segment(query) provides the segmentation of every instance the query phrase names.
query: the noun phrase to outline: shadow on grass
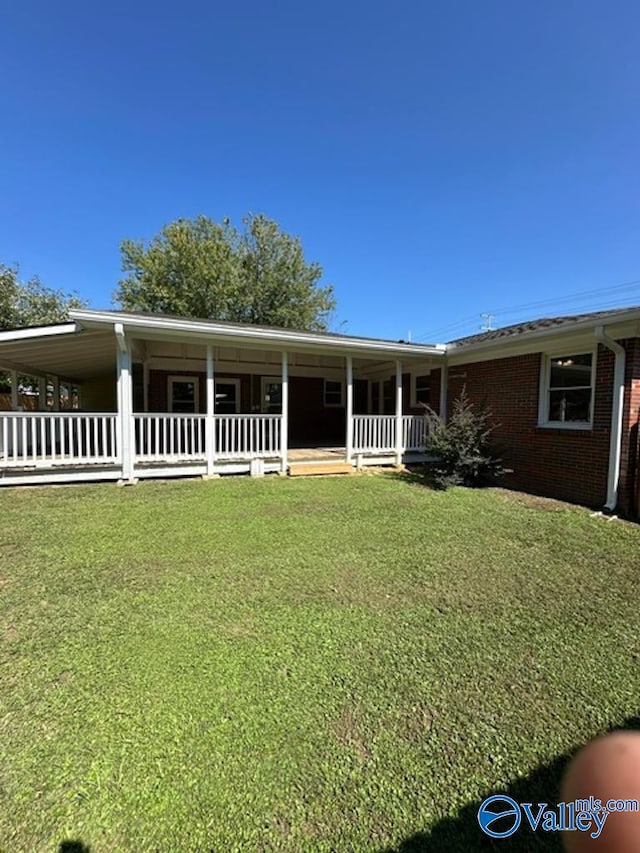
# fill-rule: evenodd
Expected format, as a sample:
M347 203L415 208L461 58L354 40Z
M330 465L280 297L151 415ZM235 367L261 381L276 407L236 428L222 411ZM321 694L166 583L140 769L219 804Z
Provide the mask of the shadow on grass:
M412 465L401 470L385 472L387 477L411 484L424 486L424 487L437 490L433 481L432 470L432 466L426 463Z
M515 834L508 838L493 840L482 832L477 821L477 812L485 796L461 809L457 817L440 820L429 831L417 833L401 842L397 847L386 848L378 853L470 853L474 851L507 851L511 853L535 853L539 851L558 853L563 850L561 833L533 832L524 819ZM579 747L571 752L563 754L551 762L540 766L527 776L516 780L504 787L488 792L486 796L496 794L506 794L517 802L548 803L552 809L559 800L561 782L566 766ZM623 729L630 730L640 730L640 717L630 717L622 725L612 727L610 731Z
M65 840L60 843L58 850L58 853L91 853L91 850L89 846L78 840Z

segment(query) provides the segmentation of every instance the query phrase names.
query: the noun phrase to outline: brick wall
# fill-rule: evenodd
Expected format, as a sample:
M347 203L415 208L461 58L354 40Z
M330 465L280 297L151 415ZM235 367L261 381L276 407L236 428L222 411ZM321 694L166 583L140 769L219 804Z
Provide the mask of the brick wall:
M448 409L464 387L475 406L487 406L492 414L492 420L496 425L494 439L501 448L504 464L514 471L503 479L506 486L534 493L592 506L602 507L606 500L614 357L612 352L600 345L597 355L593 430L554 429L537 426L539 386L542 355L538 353L449 367ZM432 384L432 396L439 385L439 375Z

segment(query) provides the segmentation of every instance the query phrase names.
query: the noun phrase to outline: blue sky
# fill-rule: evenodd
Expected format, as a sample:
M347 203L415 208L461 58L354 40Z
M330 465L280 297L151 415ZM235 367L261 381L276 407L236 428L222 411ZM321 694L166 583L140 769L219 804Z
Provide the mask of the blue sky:
M334 327L349 333L442 340L478 330L483 312L494 312L497 325L529 317L640 302L640 285L615 286L640 279L640 184L638 168L640 129L640 4L613 0L498 0L443 2L203 3L25 2L0 10L3 47L0 56L0 262L19 264L24 278L36 273L49 286L77 291L95 307L108 307L120 273L119 242L126 237L150 239L167 221L201 214L238 221L245 212L265 213L303 241L307 258L320 262L339 299ZM589 295L558 301L577 292Z

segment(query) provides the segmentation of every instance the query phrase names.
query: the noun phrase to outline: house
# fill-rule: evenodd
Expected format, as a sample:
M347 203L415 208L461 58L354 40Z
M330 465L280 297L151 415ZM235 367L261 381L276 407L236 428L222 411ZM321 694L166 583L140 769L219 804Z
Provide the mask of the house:
M640 405L640 307L636 307L545 319L514 325L448 343L443 372L449 402L457 396L464 385L473 403L488 406L497 425L495 439L504 449L505 461L512 471L505 482L513 488L592 506L638 514L638 425ZM442 379L434 377L432 384L434 392Z
M520 324L438 345L422 344L114 311L73 310L67 323L0 333L0 368L39 379L42 411L20 411L15 391L10 411L0 412L0 481L2 485L113 478L127 483L141 477L280 472L303 473L320 464L335 471L368 465L408 463L425 460L423 403L446 415L464 385L473 403L490 408L509 473L506 485L535 493L626 512L637 511L638 413L640 406L640 308L626 308ZM76 408L60 411L60 386L68 397L80 400ZM51 388L51 408L46 408L47 387Z
M444 347L135 313L73 310L67 323L0 333L0 368L13 372L11 411L0 412L0 485L97 479L131 481L142 477L271 472L313 473L322 465L335 472L365 465L408 462L423 459L424 402L428 402L429 373L444 357ZM16 378L21 373L39 379L41 411L20 411ZM73 410L60 410L61 386L66 397L80 400ZM45 406L50 388L52 408Z

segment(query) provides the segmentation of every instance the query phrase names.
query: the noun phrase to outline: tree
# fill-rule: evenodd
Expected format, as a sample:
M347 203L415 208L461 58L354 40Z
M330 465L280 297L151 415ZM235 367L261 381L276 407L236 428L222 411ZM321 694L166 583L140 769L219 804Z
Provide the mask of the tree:
M487 410L476 412L463 386L460 396L454 400L451 418L445 422L430 407L426 408L426 450L436 457L432 472L434 485L442 490L454 485L481 486L492 482L503 474L504 469L490 438L496 426L490 422L491 413Z
M36 325L44 325L67 320L69 308L84 307L87 303L75 294L49 288L43 285L36 276L25 282L20 281L18 267L0 263L0 331ZM10 388L9 375L0 371L0 392L7 392ZM20 376L20 385L32 387L31 381L28 377Z
M319 287L322 267L305 260L300 240L283 232L277 223L260 214L243 218L244 231L237 230L226 217L220 224L202 215L193 220L181 219L167 225L146 245L143 241L124 240L121 245L123 271L129 274L120 281L114 300L125 310L158 312L210 319L323 331L336 304L331 286Z
M0 264L0 330L4 330L59 322L67 319L69 308L83 307L87 304L76 295L45 287L36 276L25 282L20 281L18 268Z

